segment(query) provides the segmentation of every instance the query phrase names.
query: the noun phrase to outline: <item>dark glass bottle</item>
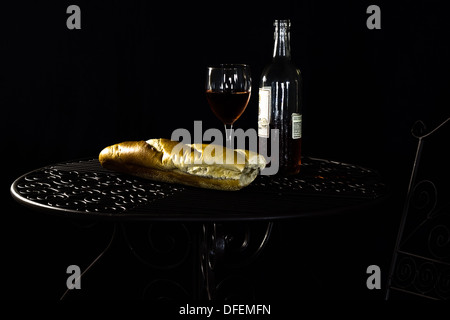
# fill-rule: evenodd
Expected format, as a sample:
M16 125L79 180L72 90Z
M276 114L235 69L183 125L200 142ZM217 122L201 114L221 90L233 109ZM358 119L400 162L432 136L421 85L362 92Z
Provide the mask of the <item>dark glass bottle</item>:
M301 91L302 84L300 70L291 63L290 36L290 20L275 20L273 61L263 71L260 82L259 95L258 130L259 152L267 157L270 162L268 170L272 174L296 174L300 171L301 157L302 124ZM278 158L275 152L278 141ZM278 171L275 169L278 163Z

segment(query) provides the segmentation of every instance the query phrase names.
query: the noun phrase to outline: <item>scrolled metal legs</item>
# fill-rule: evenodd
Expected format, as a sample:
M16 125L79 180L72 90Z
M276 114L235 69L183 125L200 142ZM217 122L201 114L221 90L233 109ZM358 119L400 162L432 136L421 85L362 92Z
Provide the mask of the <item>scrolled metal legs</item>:
M78 278L82 278L100 259L110 248L116 237L118 227L116 223L114 223L112 233L107 245L100 253L88 266L81 274ZM60 300L63 300L69 292L70 290L68 287L67 289L60 298ZM79 279L74 280L78 282Z
M262 227L256 228L256 224L247 223L238 225L236 224L221 224L212 222L203 224L200 246L200 261L201 275L204 281L204 285L207 299L212 300L216 298L216 292L221 286L224 280L216 285L216 270L225 267L241 267L252 262L259 256L266 246L269 240L273 226L273 222L268 222Z
M213 300L219 297L229 297L236 296L236 289L240 293L246 293L246 296L254 297L255 291L252 280L240 274L241 269L256 260L266 247L273 229L273 222L261 222L219 223L211 222L200 224L165 223L144 224L140 223L123 224L115 223L113 231L107 245L81 274L81 278L94 266L111 247L115 239L119 239L125 242L126 246L139 262L153 270L151 279L143 288L143 299L173 299L188 298ZM183 267L186 275L193 275L192 290L188 290L190 279L180 275ZM186 268L192 260L193 273ZM68 288L60 298L64 299L70 290ZM119 227L123 233L118 232Z
M181 265L187 258L191 250L191 237L190 232L185 224L179 223L166 223L133 223L123 224L122 227L125 242L130 250L137 259L144 264L156 269L167 270L175 268Z

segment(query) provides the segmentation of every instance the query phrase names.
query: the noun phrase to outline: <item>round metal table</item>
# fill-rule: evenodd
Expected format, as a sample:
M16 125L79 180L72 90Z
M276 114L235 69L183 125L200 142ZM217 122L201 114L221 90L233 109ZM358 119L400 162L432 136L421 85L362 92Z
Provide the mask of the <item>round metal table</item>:
M120 228L128 246L137 258L144 261L132 232L127 232L126 222L145 221L152 223L164 221L181 224L177 232L184 234L191 244L192 240L182 222L198 222L199 228L194 243L194 252L198 257L199 289L194 297L213 299L216 295L215 271L219 265L231 257L247 263L254 260L264 249L269 239L274 222L278 220L337 214L373 205L381 201L388 192L386 185L374 170L355 165L321 159L303 157L301 173L295 176L284 177L258 176L252 184L239 191L216 191L151 181L110 171L101 167L97 159L85 159L50 165L27 173L15 180L10 189L13 198L21 204L46 213L74 218L115 222L111 237L107 246L82 273L83 276L110 247ZM248 227L241 229L239 235L228 227L234 223L240 223L249 222ZM253 230L251 224L263 221L264 227ZM176 261L169 268L180 264ZM69 293L69 288L62 297Z
M239 191L232 192L201 189L151 181L113 172L102 168L96 159L81 160L47 166L25 174L17 179L11 186L11 195L20 203L29 207L53 214L82 218L122 221L138 220L161 221L220 221L243 220L272 220L337 213L356 207L370 204L386 194L386 186L375 171L355 165L313 158L304 158L301 171L297 176L285 177L259 176L251 185Z

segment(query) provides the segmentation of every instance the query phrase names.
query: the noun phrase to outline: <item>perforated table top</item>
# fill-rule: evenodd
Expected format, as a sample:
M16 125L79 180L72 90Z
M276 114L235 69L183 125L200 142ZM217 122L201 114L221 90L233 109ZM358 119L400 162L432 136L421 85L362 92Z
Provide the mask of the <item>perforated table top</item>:
M387 188L376 171L355 165L315 158L303 158L301 171L298 175L286 177L258 176L252 184L239 191L224 191L210 190L152 181L110 171L101 167L97 159L88 159L50 165L30 172L18 178L11 186L11 194L18 201L26 206L53 214L64 215L80 218L93 218L119 220L212 221L237 220L271 220L337 213L371 204L386 195Z

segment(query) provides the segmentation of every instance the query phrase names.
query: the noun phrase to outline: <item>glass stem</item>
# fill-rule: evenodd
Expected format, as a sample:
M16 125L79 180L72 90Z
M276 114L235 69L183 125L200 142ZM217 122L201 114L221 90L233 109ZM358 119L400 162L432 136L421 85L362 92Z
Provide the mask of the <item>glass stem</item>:
M226 143L226 147L231 149L235 149L233 147L233 133L232 124L225 124Z

